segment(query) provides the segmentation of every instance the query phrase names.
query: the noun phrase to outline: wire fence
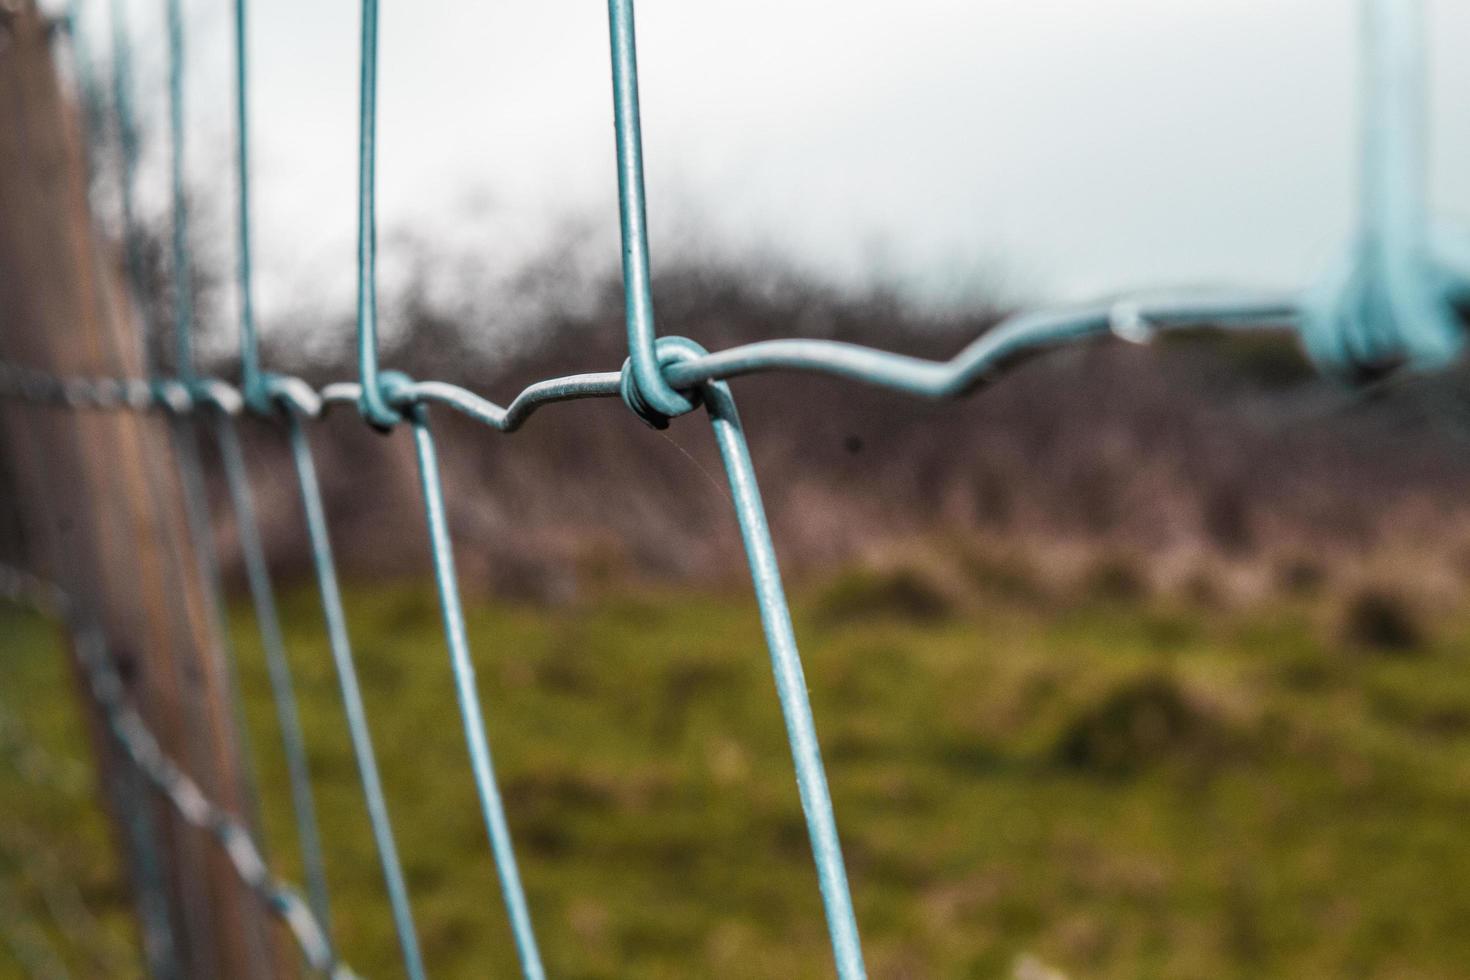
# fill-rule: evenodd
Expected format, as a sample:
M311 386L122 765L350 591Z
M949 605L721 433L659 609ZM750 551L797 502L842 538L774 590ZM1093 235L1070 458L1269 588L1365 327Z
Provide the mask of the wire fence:
M466 388L389 370L378 358L374 188L378 0L362 2L356 340L358 377L317 387L263 364L253 302L246 0L236 0L234 11L239 382L201 376L196 369L184 149L186 23L180 0L166 0L174 322L150 326L173 336L172 371L149 361L144 377L60 377L34 366L0 361L0 396L71 410L162 412L170 421L194 562L207 588L216 628L224 622L218 561L214 556L197 440L207 431L218 448L276 709L305 881L300 890L275 878L251 830L254 815L225 809L171 759L124 696L102 630L76 598L15 568L0 573L0 592L56 613L70 626L90 694L135 773L192 825L210 832L238 875L292 934L308 967L335 976L351 976L335 943L316 807L275 595L238 433L238 420L247 416L280 432L289 445L330 647L404 968L413 979L426 973L361 693L310 442L311 423L344 406L381 431L407 424L412 432L443 626L475 786L521 966L528 979L545 975L497 783L465 628L430 409L450 408L503 433L515 432L547 404L590 398L618 398L655 429L703 408L717 443L742 536L783 716L838 975L849 980L865 975L862 949L797 642L759 489L729 380L755 373L815 372L932 399L959 397L997 379L1022 360L1054 348L1108 336L1142 344L1162 331L1187 328L1294 331L1322 370L1350 379L1374 378L1394 369L1433 370L1459 357L1464 333L1455 305L1470 304L1470 237L1430 222L1425 198L1423 10L1418 2L1363 0L1362 174L1358 228L1339 265L1311 287L1290 293L1171 293L1012 316L943 363L827 340L781 338L710 352L689 338L659 334L652 299L632 0L608 0L628 359L618 369L539 380L502 405ZM133 290L144 290L134 193L139 155L124 4L113 0L110 86L114 118L103 120L97 77L69 17L78 89L96 140L109 131L118 139L125 254ZM157 882L142 881L139 892L150 966L159 975L176 974ZM196 655L216 658L229 677L233 655L222 643Z

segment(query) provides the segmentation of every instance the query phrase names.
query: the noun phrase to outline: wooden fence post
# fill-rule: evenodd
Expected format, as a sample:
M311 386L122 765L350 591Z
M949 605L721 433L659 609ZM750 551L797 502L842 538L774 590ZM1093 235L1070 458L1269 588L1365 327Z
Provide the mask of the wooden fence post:
M216 649L205 589L186 540L182 490L166 418L156 413L102 412L7 402L0 405L5 465L16 483L16 499L3 504L18 511L32 571L60 583L101 626L129 694L169 755L218 803L248 823L250 816L226 678L208 651ZM125 288L114 250L99 240L90 214L84 148L74 109L64 95L52 46L53 27L29 0L0 3L0 359L63 376L142 377L140 318ZM158 863L166 928L144 936L152 971L193 977L274 975L287 961L260 901L240 880L216 841L185 823L156 793L143 794L142 813ZM121 848L136 878L145 871L139 836L122 829L139 797L119 793L125 764L89 706L93 742Z

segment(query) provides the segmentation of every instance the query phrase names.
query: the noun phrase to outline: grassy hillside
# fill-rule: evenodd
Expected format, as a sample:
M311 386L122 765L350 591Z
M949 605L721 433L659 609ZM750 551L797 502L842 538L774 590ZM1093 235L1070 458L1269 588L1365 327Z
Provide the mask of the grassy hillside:
M871 970L876 977L1009 976L1045 965L1076 977L1458 977L1470 959L1470 849L1464 845L1470 790L1470 606L1425 614L1387 595L1324 596L1300 581L1297 594L1233 610L1199 600L1151 598L1125 568L1100 568L1085 590L1060 591L974 561L967 576L937 577L923 565L880 572L861 568L796 590L797 624ZM824 976L831 970L820 905L760 629L748 594L731 590L606 592L554 609L500 602L473 603L467 613L494 749L547 966L557 977ZM438 976L513 975L511 946L470 780L431 589L410 584L351 589L348 612L427 959ZM56 920L24 865L44 860L60 868L105 925L81 945L45 926L77 973L131 941L102 826L66 761L82 753L54 634L31 617L0 612L0 704L10 720L0 766L0 920L11 937ZM338 935L353 964L373 977L395 975L397 959L317 607L308 587L286 596L286 615L325 830ZM298 878L264 671L242 606L233 616L271 843L281 869ZM41 754L70 776L36 775Z

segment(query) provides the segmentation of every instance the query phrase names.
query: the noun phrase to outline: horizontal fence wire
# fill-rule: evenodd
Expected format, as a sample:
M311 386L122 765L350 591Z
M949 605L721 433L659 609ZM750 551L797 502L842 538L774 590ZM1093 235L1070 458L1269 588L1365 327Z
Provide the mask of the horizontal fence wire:
M533 980L545 976L496 780L463 617L428 409L441 405L504 433L516 432L543 405L592 398L618 398L653 428L704 406L727 475L765 634L839 977L865 976L861 944L797 644L746 438L727 381L751 374L807 372L937 400L973 393L1041 352L1106 338L1144 344L1163 332L1202 328L1293 333L1323 372L1351 379L1379 376L1390 368L1438 369L1460 355L1465 335L1455 307L1470 305L1470 237L1429 222L1424 193L1424 25L1418 0L1361 0L1365 73L1359 228L1343 259L1323 279L1300 291L1162 291L1090 305L1025 312L1004 319L948 360L931 360L830 340L794 338L763 341L709 352L691 340L658 333L653 310L633 0L608 0L608 14L628 358L614 370L550 378L531 384L503 405L464 386L413 378L380 365L378 350L375 193L378 0L362 0L360 28L356 376L315 388L300 377L270 372L262 362L253 302L246 0L235 0L234 27L240 383L198 375L193 364L190 243L184 183L182 50L187 26L178 0L167 0L174 294L172 373L147 360L145 377L57 376L39 367L0 361L0 396L71 409L158 411L174 420L185 492L197 478L186 434L191 420L209 418L222 457L285 749L309 902L272 876L242 817L221 810L168 758L122 698L99 633L67 607L64 597L37 585L52 607L68 612L92 691L133 763L193 825L208 829L228 851L238 873L291 928L310 966L346 977L332 945L324 866L304 746L270 576L251 501L248 470L232 420L248 414L277 428L291 448L330 647L405 969L413 979L426 975L361 696L306 425L337 406L348 406L378 430L410 424L419 466L430 552L471 768L522 972ZM126 257L135 299L144 295L135 204L139 138L132 110L130 45L120 0L114 0L111 73ZM219 570L199 542L210 534L206 519L190 528L205 583L217 581ZM20 573L4 572L0 585L29 583Z

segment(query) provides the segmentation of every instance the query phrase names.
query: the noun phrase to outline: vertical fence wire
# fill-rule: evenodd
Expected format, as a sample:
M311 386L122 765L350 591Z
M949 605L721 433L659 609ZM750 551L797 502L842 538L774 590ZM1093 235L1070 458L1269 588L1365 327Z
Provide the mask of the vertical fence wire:
M475 783L522 972L530 980L541 980L545 975L496 779L463 621L435 449L425 410L420 406L411 413L414 442L424 499L434 570L453 676ZM402 419L402 414L391 405L385 393L389 383L408 380L394 372L382 372L379 361L377 319L375 178L378 33L378 0L362 0L359 152L357 337L360 383L359 409L368 423L384 430Z
M643 169L633 0L608 0L614 105L614 127L616 147L626 328L634 381L641 396L659 413L671 416L690 410L687 399L672 388L662 376L654 348L656 329L651 291L651 272Z
M946 365L843 345L790 339L710 355L691 341L656 334L639 110L633 0L608 0L609 25L628 360L617 379L625 402L643 419L660 427L703 401L730 486L781 705L838 974L845 980L864 977L865 967L816 729L773 542L735 403L724 378L763 369L814 369L921 394L958 395L1029 350L1106 333L1146 335L1163 320L1189 325L1191 307L1168 309L1152 324L1138 303L1019 319L994 330ZM1349 263L1310 295L1253 306L1235 299L1209 311L1235 324L1300 313L1300 332L1314 358L1329 368L1406 361L1431 366L1446 363L1463 341L1445 300L1452 280L1437 266L1423 199L1423 13L1418 0L1361 0L1366 76L1360 234ZM375 178L378 0L362 0L357 219L357 354L359 382L352 395L367 423L384 430L410 416L444 630L475 781L523 971L532 979L544 975L494 773L465 627L436 450L424 402L437 397L508 431L541 400L608 394L605 378L567 378L534 384L507 410L435 381L420 386L380 368L376 296ZM405 965L412 980L425 975L352 654L317 475L300 405L288 400L284 419L350 735ZM226 411L218 413L216 429L287 754L303 858L319 917L326 922L326 891L305 755L278 618L237 431ZM193 359L193 310L184 165L183 17L180 0L165 0L169 49L175 374L196 405L203 389ZM246 0L235 0L235 30L241 369L246 403L261 416L272 412L270 376L263 374L252 304L249 223ZM223 626L223 608L195 432L183 410L173 416L187 522L216 625ZM115 50L113 72L122 155L124 225L136 298L144 297L131 190L136 175L137 141L130 105L123 0L113 0ZM231 657L222 672L238 722L240 711Z
M267 667L288 774L300 854L310 902L326 941L331 944L330 903L319 827L299 711L272 581L257 519L246 462L236 426L228 410L215 412L215 431L235 516L240 547ZM239 334L242 386L246 401L262 411L270 408L261 371L253 298L249 146L247 0L236 0L234 21L237 225L237 267L239 303Z
M173 284L174 340L174 373L186 383L196 380L193 350L193 293L190 280L192 269L189 252L188 206L185 166L184 22L181 0L165 0L168 49L168 110L170 145L171 235Z
M804 674L774 547L749 450L733 398L724 382L715 382L703 388L704 399L726 472L745 549L787 732L803 811L806 819L838 975L845 980L858 980L866 975L860 939Z
M1302 335L1309 352L1318 363L1345 377L1381 375L1406 360L1420 370L1442 369L1452 363L1464 347L1465 332L1452 305L1456 292L1463 298L1470 271L1470 237L1430 227L1427 212L1427 81L1423 0L1358 0L1362 51L1358 205L1356 236L1344 261L1313 291Z
M173 415L170 426L181 479L186 523L208 618L206 649L200 652L211 659L224 692L233 724L226 734L228 743L237 747L243 779L242 790L256 847L264 852L257 777L241 700L237 658L230 640L223 598L223 582L213 544L213 532L195 422L191 416ZM185 88L185 26L181 0L165 0L168 44L168 97L170 132L170 171L175 359L174 373L188 385L197 379L193 340L195 321L186 165ZM261 917L251 917L255 941L248 943L251 968L256 975L268 975L272 969L266 958L270 942Z
M243 451L233 419L225 412L215 413L215 430L236 522L239 544L266 664L289 781L299 851L307 887L308 899L325 935L330 943L330 906L320 832L296 695L270 572L261 537Z
M381 390L377 347L378 339L376 280L376 225L375 202L377 64L378 50L378 0L362 0L361 9L358 184L357 331L358 359L361 386L360 407L365 419L378 428L389 428L400 420L400 414L386 403Z
M349 732L364 792L371 827L379 857L403 960L410 980L423 980L425 973L405 881L394 838L351 649L340 589L336 576L324 506L306 432L295 414L287 413L287 427L331 651L338 676Z
M727 386L721 381L701 387L733 493L786 725L838 973L843 980L856 980L866 973L833 810L798 652L771 539L746 442ZM694 407L692 400L674 389L664 376L654 318L643 172L633 0L608 0L626 319L631 384L624 386L625 398L633 409L657 425ZM670 360L705 354L699 346L669 337Z
M237 282L239 305L239 346L243 392L247 403L259 409L268 409L260 367L260 356L254 311L251 224L249 145L247 0L235 0L234 13L235 94L237 223Z
M429 534L434 572L457 695L473 773L507 911L526 980L542 980L545 976L495 775L464 622L436 450L425 407L417 406L410 414Z

